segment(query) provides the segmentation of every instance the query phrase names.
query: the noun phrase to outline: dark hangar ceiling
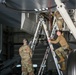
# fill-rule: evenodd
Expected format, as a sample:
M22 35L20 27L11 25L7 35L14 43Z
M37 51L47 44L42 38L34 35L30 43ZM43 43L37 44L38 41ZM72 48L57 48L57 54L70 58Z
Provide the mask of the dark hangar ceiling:
M0 23L7 25L11 25L10 26L19 28L21 24L21 13L24 12L31 12L35 13L35 9L39 9L37 10L41 9L44 10L48 8L48 7L52 7L56 5L54 1L55 0L0 0ZM67 0L67 3L66 1L67 5L66 3L67 7L68 8L76 8L76 0ZM65 2L66 0L62 0L62 2Z

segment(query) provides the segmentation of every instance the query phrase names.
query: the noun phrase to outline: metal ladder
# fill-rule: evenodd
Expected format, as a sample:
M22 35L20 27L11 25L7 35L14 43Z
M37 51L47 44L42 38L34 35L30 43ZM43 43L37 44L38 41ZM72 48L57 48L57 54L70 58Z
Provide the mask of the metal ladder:
M48 57L49 51L50 53L50 48L48 46L45 52L44 57L41 64L38 74L38 75L42 75L45 67L46 67L45 63L46 65L46 61Z
M41 22L41 20L39 20L36 30L36 32L35 32L33 40L31 44L31 48L33 51L34 52L35 47L38 39L39 37L38 33L39 34L40 33L42 25Z
M57 61L56 55L54 51L53 45L50 43L49 38L50 40L48 29L47 31L47 27L45 23L43 18L39 19L41 20L45 33L47 37L48 43L52 53L55 64L59 75L63 75L63 72L59 69L61 68L59 63L58 65L58 59ZM43 60L39 70L38 75L42 75L45 67L41 66L44 65L45 65L47 59L45 59L45 56L49 56L45 53Z
M59 30L56 20L56 17L54 15L53 26L53 27L50 38L53 39L55 35L56 30Z
M41 17L38 24L36 31L34 35L34 37L31 45L31 49L34 51L38 38L40 31L43 25L43 28L47 37L47 41L48 40L50 39L49 35L46 24L45 23L43 17ZM56 55L54 51L53 45L49 42L51 41L48 41L49 46L52 53L55 64L59 75L63 75L63 72L58 69L60 69L60 65L58 63L58 59L57 61ZM38 75L42 75L45 67L43 66L41 66L46 64L47 56L48 58L48 53L49 49L47 49L44 56L42 63L40 67Z

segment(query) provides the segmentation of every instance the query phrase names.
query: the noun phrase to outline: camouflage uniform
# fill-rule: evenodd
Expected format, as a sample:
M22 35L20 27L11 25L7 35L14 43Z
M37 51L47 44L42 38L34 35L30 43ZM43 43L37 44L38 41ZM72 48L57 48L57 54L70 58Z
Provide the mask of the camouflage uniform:
M55 50L56 54L58 55L60 59L59 63L61 63L62 67L61 65L61 70L66 70L65 60L66 54L64 53L67 53L63 50L68 50L69 48L69 46L66 40L63 36L64 35L62 35L58 36L58 37L55 41L51 41L51 43L56 44L56 43L60 43L61 47L59 47L59 48Z
M20 47L19 52L19 53L21 57L22 70L22 75L27 75L29 72L29 75L34 75L34 73L32 63L31 59L32 57L32 51L28 45L24 45Z
M57 36L59 37L54 41L51 41L51 43L56 44L56 43L60 43L61 47L59 47L59 48L55 50L56 54L59 56L63 55L65 58L65 51L63 50L69 49L69 46L66 40L63 36L62 34L61 36Z
M59 12L57 10L55 13L57 25L58 25L59 30L62 30L63 26L63 22L64 22Z

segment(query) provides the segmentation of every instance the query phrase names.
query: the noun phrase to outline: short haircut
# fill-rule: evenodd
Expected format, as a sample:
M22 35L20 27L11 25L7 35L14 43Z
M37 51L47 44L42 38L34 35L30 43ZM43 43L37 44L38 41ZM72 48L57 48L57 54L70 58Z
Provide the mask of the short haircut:
M58 31L61 32L62 35L62 30L56 30L57 33Z
M23 41L25 40L27 43L28 45L28 40L24 38Z

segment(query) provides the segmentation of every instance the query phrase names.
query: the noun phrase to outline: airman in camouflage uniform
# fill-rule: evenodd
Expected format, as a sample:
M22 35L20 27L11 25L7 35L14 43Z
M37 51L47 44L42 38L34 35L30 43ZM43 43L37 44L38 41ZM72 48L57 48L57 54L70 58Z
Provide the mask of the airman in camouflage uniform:
M63 62L62 63L62 67L61 70L65 70L65 64L63 63L65 60L64 56L65 58L66 56L64 49L65 50L69 50L69 46L65 38L63 37L62 32L61 30L57 30L57 32L56 32L58 36L58 37L55 41L51 40L50 42L54 44L59 43L60 43L61 47L59 47L59 48L55 50L56 54L58 55L60 59L59 63Z
M34 75L34 72L32 62L31 60L32 56L32 51L28 45L27 44L27 40L25 38L23 41L23 45L20 47L19 52L19 53L21 57L22 70L22 75Z
M62 30L63 29L63 25L64 21L59 12L57 10L55 13L57 25L58 25L59 30Z

